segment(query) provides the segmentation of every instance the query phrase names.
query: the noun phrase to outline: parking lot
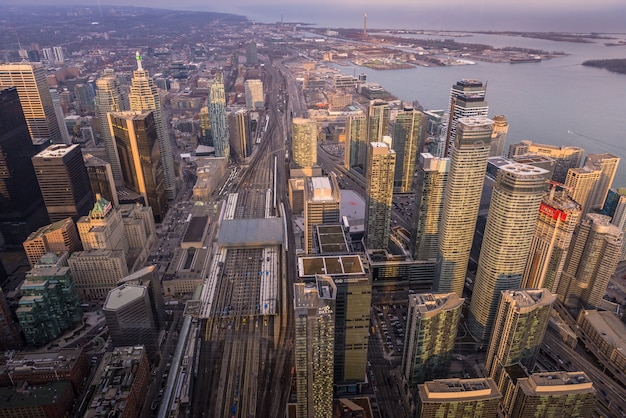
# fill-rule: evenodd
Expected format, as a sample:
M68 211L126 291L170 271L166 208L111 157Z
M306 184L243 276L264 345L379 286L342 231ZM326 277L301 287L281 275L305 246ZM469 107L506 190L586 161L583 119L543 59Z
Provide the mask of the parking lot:
M403 304L382 304L373 306L375 314L375 328L381 339L384 351L387 355L398 356L402 356L404 345L406 326L406 322L407 306Z

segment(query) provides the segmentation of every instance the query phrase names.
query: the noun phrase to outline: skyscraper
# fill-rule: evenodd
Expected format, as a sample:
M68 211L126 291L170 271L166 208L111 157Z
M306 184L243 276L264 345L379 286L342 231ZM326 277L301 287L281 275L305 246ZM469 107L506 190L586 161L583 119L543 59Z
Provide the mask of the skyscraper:
M72 218L67 218L40 228L36 231L30 234L23 244L23 246L31 267L35 266L42 256L49 252L66 251L70 253L82 250L82 246L76 226Z
M450 163L449 158L437 158L428 153L421 153L419 159L415 202L414 219L415 225L411 236L413 253L413 259L418 260L436 260L438 252L439 225L442 215L444 200L444 194Z
M70 217L76 220L81 216L86 215L92 207L94 201L87 172L79 145L54 144L32 157L32 161L43 198L51 223Z
M245 81L244 85L246 102L246 108L251 111L260 110L264 110L264 99L263 84L261 80L257 79L250 79Z
M565 182L565 186L573 200L581 205L581 212L583 216L591 210L594 196L594 192L602 174L602 172L586 166L581 168L573 168L568 171Z
M6 300L5 295L0 287L0 350L4 351L13 350L18 350L23 345L17 323L13 318L13 315Z
M493 122L489 119L484 117L462 118L458 120L457 130L450 154L450 168L444 194L444 203L439 232L439 247L437 263L433 287L435 291L442 293L454 292L460 297L462 293L473 239L489 153Z
M556 160L556 164L552 178L555 182L565 183L569 168L577 168L581 165L584 152L583 148L572 146L559 146L534 143L528 140L524 140L510 145L508 155L509 158L519 155L532 154L547 156Z
M299 118L293 118L292 123L292 162L294 167L299 168L309 168L317 165L317 125L314 120Z
M611 187L621 158L607 153L601 154L590 154L586 156L584 166L589 167L600 172L600 177L594 189L590 203L591 208L597 209L602 207L606 198L608 191Z
M332 279L319 276L316 283L294 283L295 334L295 363L297 404L296 418L323 417L332 416L334 344L334 307L336 288Z
M545 194L540 205L538 218L530 249L529 255L524 272L521 288L545 288L556 294L559 281L569 249L573 234L581 214L581 206L569 197L565 191L556 192L553 188L550 193Z
M486 373L499 384L503 367L519 363L530 373L534 368L548 323L549 316L557 296L544 289L519 289L501 291L498 309L489 343L485 367ZM499 391L504 392L501 386Z
M366 191L367 195L365 229L365 240L367 249L386 249L388 245L390 228L393 193L393 181L396 158L395 152L386 142L371 142L369 146L366 176Z
M84 162L89 178L92 191L94 195L99 194L103 196L107 200L113 203L115 207L119 206L119 202L117 194L117 189L110 163L94 156L88 153L84 153L83 156Z
M0 88L0 170L3 174L0 179L0 231L7 245L21 245L31 232L49 223L48 216L43 201L31 159L36 153L28 132L28 128L21 107L16 88Z
M163 329L166 321L163 297L163 292L160 279L159 271L156 265L149 265L125 277L120 281L119 285L131 285L144 286L147 290L151 309L156 322L157 329Z
M164 177L162 166L163 161L160 157L160 152L156 122L153 111L139 112L128 111L107 113L112 137L115 142L122 170L123 179L126 187L142 195L146 204L151 206L156 220L161 221L167 211L167 200Z
M152 78L150 78L148 72L142 68L142 60L138 52L136 56L137 59L138 69L134 71L129 94L130 111L153 111L154 123L156 127L161 162L167 197L170 201L176 197L176 175L171 143L166 116L164 115L158 89ZM224 125L226 124L224 113ZM155 214L158 212L155 207Z
M428 293L409 295L409 304L407 318L407 331L401 369L405 383L416 393L417 385L429 380L445 378L448 374L462 308L464 299L458 297L455 293L441 294L432 294Z
M10 64L0 64L0 87L16 87L32 141L36 144L47 142L58 143L64 142L61 135L44 69L41 63L14 63Z
M257 49L257 43L253 40L252 40L247 43L246 44L246 64L252 66L257 64L258 62Z
M611 276L614 272L621 254L623 235L621 230L616 226L611 224L608 216L591 213L586 215L575 231L573 240L558 287L558 297L566 306L574 308L583 307L587 309L597 309L604 295Z
M129 253L129 246L125 231L124 224L119 208L113 207L112 203L108 201L98 194L93 208L86 217L84 216L76 223L84 250L98 249L123 250L125 255Z
M418 155L422 150L425 139L426 117L420 112L411 108L405 108L397 113L395 120L392 123L392 146L396 154L396 161L394 177L394 190L401 193L407 193L411 191L416 164L416 160Z
M443 417L497 417L498 404L502 396L492 378L458 379L453 379L442 379L427 382L419 386L419 394L416 417L420 418Z
M346 120L346 134L344 160L344 166L348 169L358 167L363 169L366 163L367 141L366 119L365 115L359 115L357 116L348 116Z
M490 157L499 156L503 156L504 149L504 145L505 145L509 127L508 121L504 115L497 115L492 118L494 123L492 136L490 153Z
M228 113L228 117L229 137L231 154L234 160L240 162L244 162L245 159L250 156L252 149L252 145L250 127L250 116L247 110L243 108Z
M226 107L226 99L223 75L220 71L216 75L210 88L208 107L214 148L216 157L223 157L227 159L230 157L229 138Z
M467 325L473 336L483 341L487 339L491 333L497 310L501 291L519 288L529 253L531 243L537 222L538 212L545 186L545 169L515 163L511 163L500 167L491 199L478 265Z
M458 121L462 118L482 116L486 117L488 113L488 104L485 98L486 94L486 86L481 81L472 79L462 79L453 85L451 89L449 104L449 116L446 149L444 156L449 156L451 148L456 137Z
M129 110L129 106L128 101L123 92L118 78L113 69L108 68L103 71L103 76L96 80L96 95L95 99L96 115L100 128L100 134L103 140L107 157L107 161L111 164L111 168L116 185L123 186L123 179L119 159L117 155L115 144L111 135L108 120L107 113Z
M328 177L306 177L304 187L304 207L305 229L304 233L305 243L305 253L312 253L314 248L313 241L313 229L315 225L324 224L338 224L340 221L340 192L335 173L331 173Z

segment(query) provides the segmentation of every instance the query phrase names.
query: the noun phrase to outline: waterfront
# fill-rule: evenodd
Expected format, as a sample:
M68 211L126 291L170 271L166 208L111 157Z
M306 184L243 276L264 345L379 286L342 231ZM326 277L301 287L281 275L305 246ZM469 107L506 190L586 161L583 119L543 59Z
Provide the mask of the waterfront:
M356 66L337 66L344 74L367 73L368 81L381 84L388 91L404 101L418 100L426 109L443 109L447 107L450 89L454 82L463 78L474 78L487 82L487 96L491 116L504 113L510 125L507 144L525 139L548 144L581 146L588 153L599 153L608 152L624 158L626 154L626 118L624 114L623 94L626 90L626 76L580 65L585 59L626 58L626 46L608 47L602 44L616 40L600 40L596 43L582 43L560 42L501 35L474 34L474 36L454 38L457 42L487 44L496 47L512 46L541 49L552 52L564 52L568 55L541 62L515 65L478 62L474 65L439 67L418 67L410 69L386 71L378 71ZM622 161L614 183L615 187L626 186L626 162ZM624 35L614 35L619 39L624 39Z

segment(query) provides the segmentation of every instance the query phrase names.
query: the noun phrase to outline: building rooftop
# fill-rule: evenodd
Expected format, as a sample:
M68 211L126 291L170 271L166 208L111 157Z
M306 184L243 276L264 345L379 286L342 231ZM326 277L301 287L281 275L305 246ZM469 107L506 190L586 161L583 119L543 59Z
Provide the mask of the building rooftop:
M49 146L49 147L38 153L35 157L44 158L61 158L72 151L80 145L75 144L68 146L64 144L54 144Z
M501 300L505 300L514 305L516 310L520 312L528 312L536 308L543 306L551 306L556 299L556 296L546 289L518 289L516 290L507 290L502 292Z
M587 310L583 310L579 315L583 315L585 320L601 335L607 344L619 350L623 353L626 353L626 326L615 313L609 311Z
M502 396L494 380L490 378L476 378L474 379L443 379L425 382L424 384L418 386L419 390L419 395L422 402L435 401L433 402L472 400L498 398Z
M122 285L111 290L108 294L104 304L103 309L108 310L116 310L136 300L144 298L146 288L142 286L130 285Z
M558 371L554 372L534 373L527 378L518 380L519 387L527 394L546 395L559 394L565 392L568 394L581 393L596 393L593 387L593 383L584 372L573 372Z
M459 297L454 293L439 294L427 293L410 295L409 296L409 305L415 307L423 317L430 317L440 312L459 308L463 305L464 299Z
M320 253L344 253L348 252L348 246L342 225L314 225L314 226L318 240L318 244L320 247Z
M226 219L222 221L219 232L218 243L223 246L260 246L281 245L283 242L283 220L280 218L266 218L264 219Z
M365 276L365 271L360 257L354 253L350 255L334 256L307 256L298 258L298 270L300 278L313 277L319 274L334 276Z
M187 227L184 235L181 243L189 243L200 242L204 236L204 232L209 221L208 215L204 215L200 216L192 216Z
M67 380L63 380L35 386L28 386L22 390L12 386L8 387L0 387L0 403L3 409L8 409L43 406L56 403L61 400L64 395L68 390L73 390L68 387L71 383Z
M56 351L16 352L15 351L7 352L2 356L0 356L0 374L4 374L22 372L27 372L33 370L71 370L77 360L83 352L83 348L63 348Z

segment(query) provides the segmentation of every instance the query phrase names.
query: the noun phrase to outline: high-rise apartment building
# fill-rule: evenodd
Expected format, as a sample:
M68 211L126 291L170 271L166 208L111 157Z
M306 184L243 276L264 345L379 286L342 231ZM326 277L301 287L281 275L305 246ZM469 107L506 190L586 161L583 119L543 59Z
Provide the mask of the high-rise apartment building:
M612 185L621 158L607 153L601 154L590 154L586 156L584 166L600 172L600 177L596 184L589 204L591 208L596 209L602 208L608 192Z
M257 49L257 43L253 40L252 40L247 43L246 44L246 64L252 66L252 65L256 65L258 62Z
M36 154L36 150L31 141L26 122L21 107L16 87L0 88L0 156L0 170L3 174L0 180L0 231L6 244L13 246L22 244L31 232L49 223L48 217L32 163L31 158Z
M117 189L110 163L95 156L89 153L83 153L84 163L88 174L92 192L95 197L98 193L107 200L113 203L113 206L118 207L119 205L119 201L117 193Z
M335 324L334 311L336 288L332 279L319 276L316 283L294 283L295 335L295 364L297 403L296 412L296 418L327 417L332 415L334 346L334 330Z
M449 104L449 115L445 157L449 155L457 133L457 127L459 119L469 117L488 116L488 104L486 100L486 86L481 81L472 79L462 79L454 84L451 89Z
M505 145L509 127L508 121L504 115L497 115L492 118L494 123L491 142L490 157L499 156L504 156L504 145Z
M486 373L498 383L502 380L503 367L518 363L530 373L534 368L548 323L553 304L557 297L546 289L518 289L502 291L492 333L490 338L485 367ZM500 392L505 393L501 386Z
M559 146L534 143L528 140L523 140L510 145L508 155L509 158L519 155L531 154L547 156L553 158L556 162L552 179L553 180L560 183L565 183L569 168L576 168L580 167L583 159L584 149L572 146Z
M293 118L292 123L292 165L297 168L309 168L317 165L317 125L314 120L299 118Z
M16 87L24 116L26 120L31 139L34 144L47 143L63 143L62 139L46 77L46 72L41 63L13 63L9 64L0 64L0 87Z
M601 171L586 166L581 168L573 168L569 170L565 182L565 186L573 200L581 205L582 217L591 210L593 201L594 194L602 173Z
M99 124L101 137L105 148L107 161L111 164L111 168L116 185L120 186L124 185L121 168L114 141L111 136L107 114L109 112L116 112L129 110L128 99L122 89L120 82L113 69L108 68L103 71L103 75L96 80L95 103L96 115Z
M366 167L366 191L367 195L365 229L365 241L367 249L386 249L388 245L390 230L393 193L393 182L396 159L395 151L386 142L369 142L368 161Z
M167 199L172 200L176 197L176 174L174 166L172 147L169 132L167 119L163 112L162 105L158 89L154 81L149 75L147 71L142 68L142 59L138 52L136 56L137 59L138 69L133 72L133 76L128 97L130 110L139 112L152 111L158 139L158 145L162 167L163 176L167 195ZM157 213L156 207L154 212Z
M445 378L449 371L454 344L464 299L458 297L455 293L441 294L410 294L407 318L406 337L401 369L404 380L411 390L417 394L417 385L430 380Z
M457 121L455 139L450 152L450 167L444 194L444 204L441 218L438 241L438 256L433 288L438 292L442 293L455 292L460 298L462 294L476 223L489 154L493 122L489 119L482 116L472 118L462 118Z
M125 184L128 188L142 196L146 204L151 206L156 220L161 221L167 211L167 198L162 160L158 140L156 121L152 111L142 112L127 111L129 112L108 112L109 123L112 137L115 142Z
M367 145L367 119L365 115L358 115L356 116L348 116L346 120L346 134L344 160L344 166L348 169L357 168L364 169L366 163Z
M444 194L450 163L449 158L439 158L427 153L421 153L419 159L417 181L415 198L414 227L411 237L411 246L414 260L436 260L438 252L439 223L441 219L444 202Z
M228 113L228 118L229 136L231 155L234 160L240 162L244 162L246 158L250 156L252 151L252 142L250 128L250 115L246 109L242 108Z
M607 194L603 208L601 212L603 215L611 216L611 223L616 226L626 234L626 189L621 188L619 189L610 189ZM626 257L626 240L623 239L622 250L620 261L624 261Z
M210 87L208 102L208 108L214 149L216 157L222 157L229 159L230 155L229 140L229 135L227 119L226 100L223 75L220 71L216 75Z
M88 251L81 251L73 253L68 260L69 265L77 292L82 301L102 301L106 298L109 291L118 285L121 279L129 275L129 271L125 255L122 250L95 249Z
M370 150L369 144L372 142L383 142L383 137L388 136L389 132L390 112L390 108L387 102L378 99L370 101L367 113L367 132L364 159L363 163L366 165L369 159L369 155L367 154ZM363 167L363 172L367 172L367 167Z
M606 291L607 286L620 258L623 238L623 232L616 226L611 224L608 216L591 213L586 215L576 229L557 291L559 299L568 307L577 308L582 306L588 309L597 309Z
M515 163L511 163L500 167L491 199L478 265L467 325L473 336L483 341L487 340L491 332L497 311L501 291L519 288L529 253L534 231L536 226L539 208L545 188L545 169Z
M264 110L264 99L263 84L261 80L257 79L249 79L244 82L244 88L246 103L246 108L251 111L260 110Z
M70 217L76 220L81 216L86 215L92 207L94 201L86 168L84 164L80 146L76 144L69 146L62 144L54 144L32 157L32 161L46 209L52 223Z
M340 191L335 173L331 173L328 177L306 177L304 187L304 207L305 229L304 233L305 245L305 253L309 254L313 252L314 248L313 235L313 229L315 225L326 224L336 224L340 223Z
M82 250L82 246L76 225L70 217L47 225L30 234L23 245L25 251L31 267L35 266L42 256L49 252L66 251L71 253Z
M396 160L394 178L394 190L401 193L406 193L411 192L417 157L422 150L425 139L426 118L424 114L412 108L405 108L398 112L395 119L392 123L392 147L396 153Z
M559 281L570 246L574 231L581 214L581 206L569 197L565 191L556 192L553 188L550 193L545 194L540 205L536 228L533 237L522 281L521 288L544 288L556 293Z
M444 379L425 382L419 388L416 417L421 418L444 417L497 417L498 404L502 396L493 380L489 378L477 378L475 379Z

